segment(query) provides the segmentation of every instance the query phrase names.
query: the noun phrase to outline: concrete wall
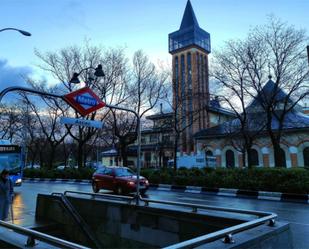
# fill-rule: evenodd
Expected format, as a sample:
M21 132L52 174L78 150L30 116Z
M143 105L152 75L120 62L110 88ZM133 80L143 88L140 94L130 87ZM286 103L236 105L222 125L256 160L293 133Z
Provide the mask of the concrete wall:
M183 212L175 210L165 210L156 208L117 203L110 202L77 198L70 198L70 201L94 232L103 245L107 247L124 247L128 248L147 247L163 247L186 240L231 226L244 222L236 219L197 214L189 212ZM38 219L42 219L62 224L63 232L67 239L71 240L77 243L86 244L85 238L77 227L58 202L56 197L45 195L38 195L37 203L36 216Z
M157 248L171 245L203 235L244 222L246 220L236 219L235 215L228 217L228 214L215 216L175 210L165 209L161 209L152 207L138 206L104 200L100 200L76 198L71 197L68 199L91 228L104 247L111 248ZM198 246L195 248L237 248L241 249L248 248L260 249L267 248L292 248L292 242L288 223L277 223L272 227L265 224L234 235L235 243L231 244L224 244L221 239L213 242ZM88 246L87 242L78 228L60 206L55 196L38 194L36 214L37 219L43 219L48 221L57 223L61 225L64 238Z

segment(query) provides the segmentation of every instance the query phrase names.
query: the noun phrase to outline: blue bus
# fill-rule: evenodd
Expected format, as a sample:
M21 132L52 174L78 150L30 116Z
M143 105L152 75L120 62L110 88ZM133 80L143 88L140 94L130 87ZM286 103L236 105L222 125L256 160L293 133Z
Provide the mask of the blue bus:
M14 184L14 186L21 186L22 182L22 174L23 170L22 163L22 158L21 147L17 145L4 144L0 144L0 172L4 169L5 169L9 170L10 174L10 178Z

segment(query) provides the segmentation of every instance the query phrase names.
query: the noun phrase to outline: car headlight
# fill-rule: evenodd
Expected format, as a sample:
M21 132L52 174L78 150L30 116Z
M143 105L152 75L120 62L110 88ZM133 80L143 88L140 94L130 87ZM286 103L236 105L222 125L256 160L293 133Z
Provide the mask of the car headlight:
M131 181L130 180L127 184L132 186L135 185L135 182Z
M17 179L15 182L15 184L17 184L22 183L22 179Z
M145 180L145 184L147 184L148 186L149 182L148 180L147 180Z

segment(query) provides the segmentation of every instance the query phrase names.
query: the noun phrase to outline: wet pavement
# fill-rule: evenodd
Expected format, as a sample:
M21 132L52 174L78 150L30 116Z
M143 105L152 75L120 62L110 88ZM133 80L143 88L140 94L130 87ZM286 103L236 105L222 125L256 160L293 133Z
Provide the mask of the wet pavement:
M252 199L218 196L167 191L149 190L147 193L149 198L159 200L173 201L198 204L208 205L232 208L274 212L279 216L278 220L288 222L290 223L292 233L294 248L297 249L309 249L309 205L307 204L283 202L271 201ZM83 183L39 183L25 183L20 187L15 187L15 198L13 203L14 223L20 225L27 227L31 227L35 221L34 217L36 204L36 197L38 193L49 194L53 192L58 192L62 193L66 190L88 192L92 192L91 185Z

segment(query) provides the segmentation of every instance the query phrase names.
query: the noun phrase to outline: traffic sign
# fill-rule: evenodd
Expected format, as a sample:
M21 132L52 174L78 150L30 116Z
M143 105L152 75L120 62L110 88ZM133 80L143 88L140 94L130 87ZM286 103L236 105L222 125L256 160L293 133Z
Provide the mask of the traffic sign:
M70 93L63 96L65 101L83 116L84 116L105 106L105 103L102 101L100 99L90 88L86 87L83 88L78 90Z
M98 128L102 128L103 124L102 122L94 120L79 119L75 118L64 117L60 117L60 123L65 124L75 125L82 126Z

